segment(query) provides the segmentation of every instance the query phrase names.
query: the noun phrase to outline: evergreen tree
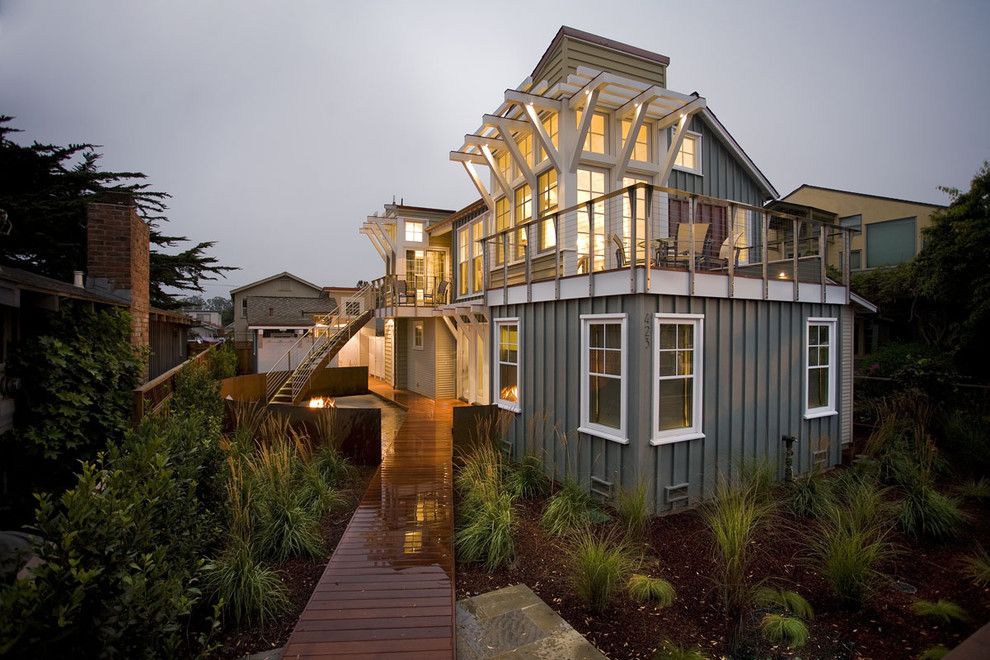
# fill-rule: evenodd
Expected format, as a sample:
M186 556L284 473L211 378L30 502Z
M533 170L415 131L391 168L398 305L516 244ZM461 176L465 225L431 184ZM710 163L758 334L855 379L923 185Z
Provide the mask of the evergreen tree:
M71 280L73 270L85 270L86 203L121 194L133 200L138 212L150 227L150 284L152 305L172 309L179 304L177 298L164 290L169 287L182 291L202 291L203 282L217 279L235 268L222 265L207 252L216 244L212 241L199 242L176 253L162 251L190 242L187 237L164 234L159 226L168 220L166 215L168 194L151 189L143 172L103 172L98 166L100 155L93 144L73 144L62 146L35 142L27 147L11 141L10 135L19 131L10 126L12 117L0 115L0 233L7 232L0 241L0 264L20 268L65 281Z

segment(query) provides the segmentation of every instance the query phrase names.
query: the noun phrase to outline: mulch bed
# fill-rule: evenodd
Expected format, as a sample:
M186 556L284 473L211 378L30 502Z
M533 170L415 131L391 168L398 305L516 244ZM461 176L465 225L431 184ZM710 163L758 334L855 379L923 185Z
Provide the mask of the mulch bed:
M327 551L325 556L320 558L293 558L274 567L280 574L289 591L289 607L278 618L253 627L231 630L221 635L219 646L210 656L219 659L240 658L246 655L276 649L285 645L300 615L305 607L331 556L346 528L376 468L372 467L359 467L356 477L344 493L347 498L347 506L327 515L322 522L322 531Z
M759 557L753 577L774 577L778 586L802 593L816 611L809 625L811 636L806 646L795 652L768 644L757 632L744 640L742 657L863 658L910 658L936 643L952 648L990 619L990 589L978 589L959 571L960 557L973 551L979 543L990 549L990 507L985 504L965 507L972 519L961 540L943 545L920 544L905 538L895 538L903 552L885 568L885 573L918 589L916 594L907 594L885 583L863 608L852 612L835 601L823 580L803 561L802 537L810 522L786 517L772 531L756 542ZM538 524L544 503L527 501L520 505L516 538L517 560L510 566L491 574L484 568L457 564L457 594L459 599L519 583L527 585L609 658L650 658L663 640L701 650L708 658L727 655L728 624L722 615L708 535L697 512L692 510L653 519L640 572L668 579L677 590L677 601L668 609L636 603L621 593L604 615L591 614L571 587L564 557L564 541L546 535ZM936 600L943 598L958 603L972 616L972 623L945 625L913 614L911 606L917 599Z

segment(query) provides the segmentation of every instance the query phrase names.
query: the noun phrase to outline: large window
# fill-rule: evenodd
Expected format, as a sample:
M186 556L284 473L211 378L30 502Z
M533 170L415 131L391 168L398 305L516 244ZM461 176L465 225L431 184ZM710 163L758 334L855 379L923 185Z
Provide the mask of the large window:
M472 288L473 292L478 292L482 290L483 282L483 252L484 248L483 244L484 234L484 219L478 219L472 226L473 266L473 277Z
M405 240L408 242L423 242L423 223L420 222L405 220Z
M502 264L504 259L504 252L506 237L499 233L509 229L510 223L510 203L508 197L504 196L496 201L495 212L496 248L496 264Z
M538 179L538 212L540 217L557 210L558 206L558 177L556 169L552 168L541 174ZM538 229L539 235L539 251L548 250L556 245L556 237L553 218L542 220Z
M700 163L700 151L701 137L698 133L686 132L674 163L674 166L694 172L700 172L701 168Z
M542 115L541 120L544 129L550 138L552 145L558 149L558 114L555 112L548 112ZM538 161L542 162L547 156L542 146L540 148Z
M625 429L626 409L626 356L625 352L626 330L626 314L613 315L581 315L582 339L581 424L580 431L622 443L628 442Z
M805 398L805 418L812 418L836 414L836 366L835 353L837 320L833 318L811 318L807 321L805 342L806 365L804 382Z
M910 260L916 255L916 217L904 218L866 224L866 267L871 268L882 266L896 265Z
M650 133L648 124L644 123L640 128L636 138L636 142L629 160L645 162L650 160L650 150L649 137ZM632 125L632 120L621 120L622 146L624 150Z
M458 291L460 295L467 295L469 288L468 276L469 270L469 250L470 226L465 225L458 230L458 247L457 251L458 267Z
M602 154L606 153L606 136L607 116L600 113L595 113L592 118L588 132L585 139L584 148L585 151ZM582 111L578 110L576 114L576 122L579 129L582 121Z
M652 444L662 444L702 437L703 351L703 316L691 314L657 314L654 335L654 360L653 429Z
M507 149L504 149L496 154L496 166L503 179L509 180L512 172L512 161L511 156Z
M645 263L646 249L646 223L647 211L646 207L647 191L643 186L633 192L635 200L636 258L640 263ZM633 210L629 191L623 193L622 202L622 223L624 254L627 264L632 254L631 247L633 220ZM623 177L622 187L628 187L641 182L650 183L647 179L636 177Z
M499 407L505 408L516 412L520 412L519 363L520 347L519 324L518 318L503 318L494 320L494 325L496 345L495 358L495 390Z
M515 232L516 238L515 259L523 259L525 256L525 252L528 241L528 236L529 228L522 225L529 222L532 218L532 191L529 184L524 184L515 190L515 217L514 219L515 225L520 228Z
M532 167L533 163L533 136L529 133L519 136L516 140L519 149L526 164ZM513 178L523 175L523 173L516 163L513 163Z
M424 347L425 330L424 321L414 321L413 328L413 348L421 351Z
M581 274L605 269L605 207L603 202L597 202L593 206L591 215L583 205L577 212L577 269ZM606 177L604 172L594 170L578 169L577 174L577 203L583 203L604 195ZM594 224L594 240L591 236L592 220Z

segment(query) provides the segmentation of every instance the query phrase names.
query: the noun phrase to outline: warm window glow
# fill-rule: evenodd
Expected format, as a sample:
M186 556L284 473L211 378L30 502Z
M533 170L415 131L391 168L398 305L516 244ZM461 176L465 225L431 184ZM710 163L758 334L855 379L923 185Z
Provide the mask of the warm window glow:
M512 161L511 156L507 150L503 150L498 153L496 157L496 166L503 179L509 180L512 169Z
M622 428L621 404L622 388L623 348L622 325L621 321L589 322L586 329L587 347L586 398L587 416L584 422L617 430Z
M533 163L533 139L531 134L528 133L517 138L516 141L519 149L526 164L532 167ZM523 174L517 165L514 164L513 170L515 178Z
M509 228L510 222L510 206L508 198L504 196L496 201L495 214L495 230L497 234ZM496 239L496 264L502 264L504 259L505 236L499 234Z
M532 190L528 184L524 184L515 190L515 225L519 228L516 233L516 242L515 259L521 259L525 257L525 249L528 242L528 228L520 226L528 222L532 219Z
M697 170L697 152L699 141L696 135L686 134L683 139L680 149L675 160L675 165L686 169Z
M519 357L518 352L518 322L496 322L498 346L497 363L497 383L498 399L502 402L514 405L519 403L518 372Z
M538 212L540 217L557 210L558 206L558 179L557 170L552 168L538 177ZM539 248L542 251L553 247L557 244L553 218L542 220L539 229Z
M595 153L606 154L606 129L607 119L606 115L595 113L592 118L588 133L585 139L584 150ZM576 114L577 127L580 129L582 118L582 111L578 110Z
M472 226L472 242L474 254L473 259L473 291L478 292L482 290L483 282L483 254L484 220L479 218Z
M457 253L458 263L458 291L460 295L467 295L469 284L468 280L470 227L465 226L458 229L458 249Z
M423 228L424 226L422 222L410 221L406 220L405 223L405 240L408 242L423 242Z
M553 146L558 149L558 114L554 112L548 112L543 115L541 121L544 129L548 135ZM538 160L541 161L548 157L541 145L540 152L540 156Z
M580 208L577 213L577 241L578 271L583 273L605 269L605 215L603 202L597 202L593 208L593 217L590 218L586 207ZM605 173L600 171L579 169L577 173L577 202L582 203L605 195ZM592 246L590 220L594 220L594 241Z
M694 422L694 390L695 386L694 359L695 352L694 339L694 323L661 322L659 327L658 358L659 397L658 406L658 430L662 432L677 429L687 429L692 427Z
M424 321L415 321L413 329L413 347L417 349L422 349L424 346Z
M637 161L650 161L649 138L649 127L644 123L640 128L636 138L636 142L630 160ZM631 120L622 120L621 125L623 140L622 148L625 149L625 143L632 125Z
M645 261L646 249L646 188L636 188L635 197L636 259L641 262ZM623 209L622 237L626 260L630 258L631 253L630 246L632 238L632 221L633 211L629 192L625 192L622 199ZM645 179L632 177L623 177L622 187L628 187L640 182L649 182Z

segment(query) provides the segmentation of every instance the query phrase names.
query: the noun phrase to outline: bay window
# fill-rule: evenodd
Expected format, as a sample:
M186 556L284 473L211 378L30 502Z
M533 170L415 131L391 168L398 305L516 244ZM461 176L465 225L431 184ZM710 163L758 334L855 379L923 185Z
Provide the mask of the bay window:
M495 339L494 372L496 400L498 406L516 412L520 412L519 363L520 347L519 318L501 318L494 320Z
M662 313L655 315L653 358L653 423L652 444L662 444L704 437L702 430L703 374L703 316L694 314L678 314Z
M805 418L807 419L837 414L836 407L836 384L835 349L837 318L808 318L805 335L806 359L804 383L805 407Z

